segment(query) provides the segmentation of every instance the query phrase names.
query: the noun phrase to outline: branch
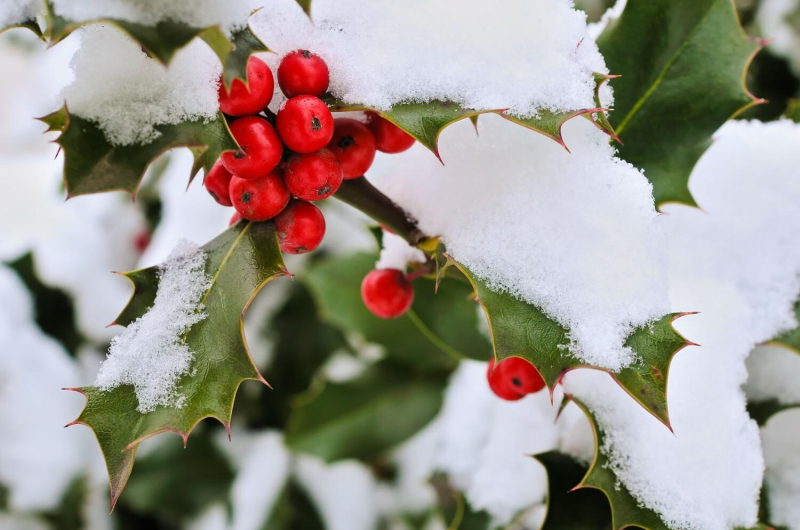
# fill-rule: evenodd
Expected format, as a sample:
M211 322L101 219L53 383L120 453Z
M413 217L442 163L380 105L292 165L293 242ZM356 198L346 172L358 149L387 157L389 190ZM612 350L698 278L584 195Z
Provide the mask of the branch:
M349 180L345 180L334 196L364 213L385 227L402 237L410 244L416 246L429 238L418 227L415 219L370 183L364 176Z

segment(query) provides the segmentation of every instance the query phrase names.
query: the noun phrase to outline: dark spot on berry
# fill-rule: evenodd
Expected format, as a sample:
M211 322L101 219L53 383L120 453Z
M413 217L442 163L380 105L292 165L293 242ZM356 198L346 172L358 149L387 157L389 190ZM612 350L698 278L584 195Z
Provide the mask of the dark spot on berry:
M301 254L307 252L307 247L305 246L300 246L295 249L297 254Z
M320 119L316 116L313 116L311 122L311 126L313 131L317 131L321 129L321 123Z
M301 50L302 57L307 59L311 57L311 54L309 50Z
M355 143L353 137L351 136L344 136L339 140L338 144L337 144L339 148L345 149L351 146Z
M249 202L252 196L250 193L245 191L245 192L242 193L241 198L241 203L245 204Z
M522 383L519 378L514 377L511 381L514 386L518 386L518 387L522 385Z
M331 191L331 186L325 186L317 190L318 197L319 196L328 195Z
M234 157L238 160L245 158L246 154L246 148L242 146L241 150L234 153Z

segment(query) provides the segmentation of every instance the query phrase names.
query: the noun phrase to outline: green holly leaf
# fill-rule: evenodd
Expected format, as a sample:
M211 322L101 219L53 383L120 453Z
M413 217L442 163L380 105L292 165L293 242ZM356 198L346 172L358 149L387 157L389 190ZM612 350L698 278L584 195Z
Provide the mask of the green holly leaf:
M325 100L333 112L356 111L373 111L402 129L430 150L441 160L438 148L438 140L441 133L446 127L458 121L468 118L477 126L477 115L490 113L498 114L504 118L551 138L568 150L561 133L562 126L567 121L577 116L599 113L608 109L597 108L589 109L576 109L571 111L557 112L541 110L538 117L524 119L516 117L501 109L479 111L465 108L453 102L436 100L423 103L414 102L397 104L387 111L379 110L364 105L347 103L327 95ZM597 74L595 78L599 87L608 77Z
M649 412L670 428L666 395L669 370L672 359L685 346L693 344L680 335L672 325L673 321L686 314L670 314L658 321L634 330L624 343L638 355L639 360L628 367L615 372L604 368L588 365L574 356L569 350L568 330L550 318L538 308L505 293L499 293L489 289L485 282L475 276L465 267L449 257L450 261L470 280L488 320L493 337L495 356L498 362L510 357L521 357L532 363L542 376L552 396L555 386L568 370L585 367L595 368L609 373L617 383Z
M437 295L434 291L435 280L424 278L415 279L415 300L411 309L403 316L393 319L381 319L370 313L361 299L360 286L363 279L374 266L377 256L361 253L349 257L324 260L313 265L300 277L308 286L315 298L323 319L341 330L360 333L367 341L384 346L388 357L400 362L421 366L453 367L457 360L465 358L488 360L491 355L491 344L478 330L479 315L471 298L472 291L469 284L453 281Z
M248 24L233 32L230 37L217 26L203 27L194 27L176 20L163 20L151 26L119 19L107 18L73 21L60 16L55 11L50 1L46 1L47 36L52 43L60 42L75 30L89 23L102 22L114 25L140 44L145 54L167 65L179 50L187 45L195 38L203 39L217 55L223 66L223 81L228 88L235 78L247 81L246 65L250 55L256 52L268 52L268 48L255 34Z
M301 396L289 422L286 432L286 443L290 448L319 456L329 462L350 458L368 459L377 456L411 437L431 421L440 409L449 372L443 370L420 372L409 366L386 361L381 361L369 367L354 379L341 383L328 382L324 387L308 396Z
M606 497L611 508L612 530L621 530L627 528L641 528L645 530L670 530L655 511L645 507L637 500L633 496L621 482L611 468L607 457L600 449L605 444L605 433L593 414L583 403L573 397L573 401L583 410L590 422L594 433L595 449L593 460L588 470L583 478L573 491L581 491L587 489L600 490ZM766 525L760 523L748 530L773 530Z
M133 388L127 385L105 392L95 387L74 388L86 397L86 406L73 424L84 424L94 431L106 461L111 483L112 509L130 476L138 443L144 439L162 432L175 432L183 438L185 444L191 431L203 418L216 418L229 429L234 399L238 388L243 381L254 380L267 384L252 361L243 334L242 319L245 311L259 290L270 280L287 274L279 248L273 223L240 222L203 247L206 253L206 272L213 280L203 297L207 318L194 325L182 338L195 354L193 363L194 375L185 375L178 384L177 391L187 397L182 408L158 406L154 411L143 414L137 411L138 401ZM158 284L155 268L128 274L135 285L133 300L116 322L125 323L143 315L148 307L147 300L153 301Z
M0 34L8 30L19 28L23 28L27 29L31 31L38 37L44 39L44 37L39 25L35 19L28 19L4 27L0 27Z
M304 488L295 479L290 479L274 506L271 514L260 530L325 530L326 526L317 508Z
M136 472L128 482L125 496L120 499L120 506L138 514L154 516L172 523L177 527L188 518L196 516L210 505L220 501L227 503L230 489L235 475L231 464L214 442L211 429L204 429L193 437L191 446L185 447L173 438L138 460Z
M756 401L747 403L747 409L751 418L756 421L759 426L764 426L772 416L782 411L800 407L800 403L786 403L782 402L777 399L767 399L769 400Z
M611 514L608 501L601 493L590 488L574 490L575 485L579 483L588 470L569 456L555 451L533 455L545 468L548 482L547 513L541 530L608 530L612 528Z
M438 501L437 510L447 525L449 530L489 530L493 528L491 515L484 510L478 511L473 508L462 492L454 490L445 474L437 473L429 480L436 492Z
M310 17L311 15L311 8L312 0L296 0L306 14Z
M79 347L85 340L77 326L76 316L72 298L65 292L60 289L49 286L42 282L36 272L35 262L33 254L29 252L7 264L10 269L14 270L25 285L32 297L34 305L36 322L41 330L58 341L70 355L75 356Z
M712 134L728 119L759 101L744 86L745 73L752 59L765 42L749 38L742 29L732 0L630 0L620 18L599 37L598 44L610 70L622 77L614 83L615 105L612 121L623 144L619 148L619 156L643 170L653 185L656 204L675 202L696 205L688 189L689 176L698 159L711 144Z
M796 99L793 99L788 102L787 109L785 115L788 118L797 123L800 123L800 100Z
M202 119L175 124L155 127L161 136L146 145L115 146L108 142L104 133L97 125L90 121L69 113L66 107L39 119L48 125L48 131L61 133L56 141L65 152L64 177L68 198L91 193L120 190L135 194L149 164L161 154L175 147L190 147L195 157L190 180L203 168L207 173L224 151L239 150L237 145L221 112L214 121L206 122Z
M86 506L88 502L89 492L89 478L83 475L79 475L72 480L66 488L58 505L51 509L41 514L41 518L49 523L48 529L56 530L72 530L80 528L85 528L87 521Z
M800 354L800 326L797 327L783 333L782 333L768 342L768 344L785 347L790 349ZM798 322L800 322L800 299L795 303L794 308L795 316Z

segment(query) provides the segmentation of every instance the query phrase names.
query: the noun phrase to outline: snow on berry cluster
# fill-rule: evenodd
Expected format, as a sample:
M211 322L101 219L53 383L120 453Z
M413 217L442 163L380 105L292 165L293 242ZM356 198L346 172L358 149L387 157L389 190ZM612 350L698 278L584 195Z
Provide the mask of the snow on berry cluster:
M229 90L220 84L219 107L231 121L230 129L240 147L240 151L224 153L205 178L204 185L217 203L237 209L230 224L242 219L258 222L274 219L282 251L292 254L301 254L315 249L322 241L325 231L325 222L322 212L312 202L326 199L336 193L344 180L360 179L371 166L378 150L388 153L403 152L415 142L413 138L386 120L371 112L360 121L352 118L334 118L321 98L329 87L329 73L326 63L318 56L307 50L296 50L283 57L277 71L278 84L286 99L275 114L269 108L275 85L272 69L259 58L251 57L248 63L248 85L236 79Z

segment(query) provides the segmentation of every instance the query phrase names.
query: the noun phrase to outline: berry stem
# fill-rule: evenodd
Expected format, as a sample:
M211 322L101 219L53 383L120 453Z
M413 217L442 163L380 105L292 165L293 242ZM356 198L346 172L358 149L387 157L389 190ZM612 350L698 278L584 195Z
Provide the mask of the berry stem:
M415 220L399 206L370 183L364 176L349 180L345 180L334 196L364 213L405 239L410 244L416 246L428 238L418 227Z

